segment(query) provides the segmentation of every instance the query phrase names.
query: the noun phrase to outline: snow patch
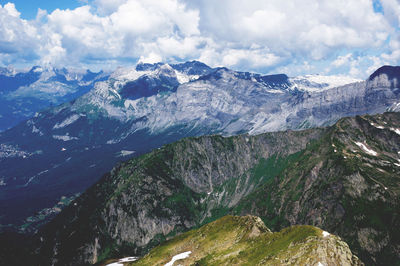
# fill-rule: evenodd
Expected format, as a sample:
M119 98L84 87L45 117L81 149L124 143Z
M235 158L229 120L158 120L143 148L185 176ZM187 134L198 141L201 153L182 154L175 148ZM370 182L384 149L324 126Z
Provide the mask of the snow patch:
M325 231L322 232L323 237L327 237L330 236L330 233Z
M319 262L318 262L317 266L325 266L323 263Z
M121 263L115 262L115 263L108 264L105 266L125 266Z
M125 68L122 67L118 68L112 73L110 77L111 79L115 79L121 81L132 81L137 79L144 75L151 73L150 71L136 71L136 69L132 68Z
M192 252L190 251L189 251L173 256L172 260L163 266L173 266L174 262L178 260L184 259L189 257L189 256Z
M300 90L312 92L316 92L342 86L351 83L360 82L361 80L346 76L335 76L313 75L307 75L303 76L295 77L289 79L292 84L291 90L296 88Z
M125 150L121 150L118 154L119 157L126 156L130 155L135 153L135 151Z
M270 93L279 94L284 94L285 92L279 89L274 89L276 90L272 89L267 89L266 91Z
M384 129L384 127L379 125L377 125L372 122L370 122L371 125L379 129Z
M375 150L370 149L364 144L360 142L356 142L354 143L362 149L362 150L368 154L369 154L373 156L377 156L377 152L373 151Z
M399 103L394 103L389 109L388 107L388 111L396 112L400 111L400 101Z
M32 123L32 133L36 133L40 135L41 136L43 136L44 135L42 131L41 133L41 130L37 128L33 122Z
M394 132L399 135L400 135L400 129L390 128L390 130Z
M43 72L44 71L42 67L35 67L37 68L33 69L33 72L38 73L39 72Z
M197 75L187 75L178 71L175 70L176 76L179 83L181 84L196 80L200 77Z
M39 133L40 131L38 128L37 129L35 125L33 125L32 128L32 133Z
M125 257L127 258L120 259L119 262L132 262L138 260L138 257Z
M129 262L133 262L139 259L137 258L139 257L128 257L120 259L118 262L110 263L112 264L108 264L105 266L121 266L125 265L122 263Z
M77 114L75 114L67 118L63 121L60 123L56 123L58 124L54 125L53 129L57 129L65 127L77 121L81 116Z
M72 140L76 140L79 138L75 137L74 137L66 135L53 135L52 137L55 139L59 140L68 141Z

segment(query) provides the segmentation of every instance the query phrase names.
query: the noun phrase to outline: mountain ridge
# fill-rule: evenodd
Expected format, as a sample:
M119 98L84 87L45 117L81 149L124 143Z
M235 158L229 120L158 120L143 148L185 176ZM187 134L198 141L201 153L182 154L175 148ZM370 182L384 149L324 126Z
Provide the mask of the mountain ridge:
M178 236L153 249L142 258L127 264L131 265L164 265L175 258L180 258L178 263L186 265L196 264L201 265L241 265L248 264L255 265L268 264L291 265L364 265L357 257L352 254L347 245L337 237L312 226L293 226L274 233L267 228L259 217L253 216L238 217L234 216L225 216L211 223ZM179 253L187 256L174 255Z
M110 74L107 80L96 83L88 93L72 101L38 113L32 118L7 131L0 133L0 166L0 206L6 215L0 218L0 224L20 230L34 232L36 227L29 228L27 219L38 211L55 206L62 197L69 198L91 186L118 161L134 157L184 137L217 134L227 136L245 133L258 134L263 132L331 125L341 117L369 113L379 113L400 107L400 93L397 87L393 87L391 81L386 79L378 82L363 81L332 88L327 87L325 81L321 84L310 81L309 90L293 87L286 75L263 76L259 74L232 71L226 68L210 69L197 61L176 65L159 64L147 65L142 72L134 68L120 68ZM298 83L304 85L304 78ZM26 207L26 200L31 203Z
M20 71L9 67L0 72L0 103L2 106L0 109L0 132L15 126L24 120L32 118L35 113L47 108L67 102L85 94L96 81L104 80L108 75L101 71L97 73L92 72L89 70L82 71L63 68L33 66L30 70Z
M345 118L328 128L268 133L254 136L242 135L232 137L210 136L185 139L129 161L119 166L78 198L38 234L38 253L47 263L56 264L91 263L119 255L141 255L168 237L212 221L227 214L254 215L260 216L270 229L277 230L296 224L307 224L320 227L343 238L360 259L370 265L393 265L400 257L396 250L399 245L398 228L400 221L398 196L400 192L399 168L400 136L400 113L387 113L382 115Z

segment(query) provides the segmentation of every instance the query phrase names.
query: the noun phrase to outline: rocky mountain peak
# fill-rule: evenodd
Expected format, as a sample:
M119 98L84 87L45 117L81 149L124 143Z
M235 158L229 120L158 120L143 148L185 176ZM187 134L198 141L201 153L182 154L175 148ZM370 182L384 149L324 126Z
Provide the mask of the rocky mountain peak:
M371 87L386 87L391 89L392 90L399 87L400 75L400 66L389 66L385 65L387 66L383 66L377 70L371 75L367 81L368 86Z
M174 69L168 64L165 64L161 65L156 69L155 74L157 77L164 76L176 77L176 73Z
M136 66L136 71L152 71L156 69L165 63L160 62L156 63L147 63L139 62Z
M0 67L0 75L9 76L14 76L17 72L17 71L14 67L10 66L6 66L8 67Z
M211 72L212 68L205 64L201 62L197 61L190 61L185 63L175 64L171 65L174 69L181 72L186 74L187 75L202 75L207 74L210 70Z
M376 70L373 74L370 75L369 80L370 81L374 80L377 77L379 77L383 75L386 75L389 80L395 79L399 79L400 77L400 66L393 66L385 65Z

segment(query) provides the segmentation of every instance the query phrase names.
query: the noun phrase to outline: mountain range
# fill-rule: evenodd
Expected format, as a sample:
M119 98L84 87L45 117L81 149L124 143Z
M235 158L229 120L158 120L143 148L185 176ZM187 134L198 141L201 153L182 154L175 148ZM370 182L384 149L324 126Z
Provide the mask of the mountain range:
M187 138L128 161L116 167L97 183L76 199L48 224L43 227L35 237L35 253L40 265L77 265L98 263L110 258L121 256L143 256L153 247L178 234L208 223L228 214L259 216L270 229L279 231L286 227L299 224L314 225L340 237L347 242L355 255L368 265L397 265L400 260L399 243L400 209L400 113L386 113L381 115L344 118L332 126L324 128L268 133L253 136L246 134L232 137L210 136Z
M145 256L152 248L182 232L205 225L225 215L257 215L275 232L296 224L314 225L339 236L348 243L353 253L367 264L393 265L400 260L399 212L400 118L398 113L400 106L400 67L382 66L364 81L343 77L312 75L291 78L283 74L267 75L235 71L225 68L212 68L198 61L178 64L139 64L132 68L121 68L109 73L35 67L27 72L18 72L9 68L0 70L0 79L5 85L0 98L19 109L13 121L28 119L0 133L0 232L17 231L34 235L26 236L31 259L41 265L74 265L98 263L120 256ZM31 100L32 108L18 108L18 100L23 105ZM0 260L7 251L0 249ZM41 110L55 103L60 105Z
M368 113L381 113L388 110L397 110L400 100L396 72L394 67L382 67L367 80L346 84L354 79L313 75L291 78L283 74L265 76L253 73L232 71L226 68L211 68L201 62L193 61L174 65L162 64L139 64L133 68L119 68L108 76L90 75L93 79L100 77L107 79L95 83L87 93L71 101L35 114L34 117L0 133L0 207L3 211L0 221L3 229L16 227L21 231L33 231L61 209L63 200L70 201L95 182L118 162L140 155L184 137L217 134L226 136L245 133L253 135L269 131L306 128L330 125L342 117Z
M107 75L102 72L94 73L88 70L75 70L63 68L59 69L52 67L42 67L36 66L28 70L17 70L11 67L5 68L0 68L0 132L10 128L27 119L33 117L35 113L56 105L75 99L89 91L95 82L107 79Z

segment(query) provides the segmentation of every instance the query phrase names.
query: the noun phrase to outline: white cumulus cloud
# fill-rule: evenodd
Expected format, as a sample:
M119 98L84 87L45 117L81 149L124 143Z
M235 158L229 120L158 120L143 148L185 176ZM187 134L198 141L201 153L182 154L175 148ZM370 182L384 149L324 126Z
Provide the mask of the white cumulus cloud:
M400 16L400 2L396 0L380 0L382 10L374 10L373 0L344 0L324 1L304 0L250 0L246 1L234 0L204 0L200 1L168 0L95 0L93 1L81 1L81 6L74 9L56 10L50 13L40 9L35 20L23 20L14 4L8 3L0 7L0 62L5 65L22 63L85 66L101 66L114 67L118 65L133 64L137 62L178 61L197 59L214 66L226 66L241 70L252 70L262 72L288 71L288 75L310 71L349 74L365 77L370 69L380 63L397 64L400 59L400 40L399 36Z
M5 63L15 60L25 61L35 56L35 51L40 44L40 36L38 36L37 29L33 24L20 18L20 14L13 3L8 3L3 6L0 5L0 60Z

